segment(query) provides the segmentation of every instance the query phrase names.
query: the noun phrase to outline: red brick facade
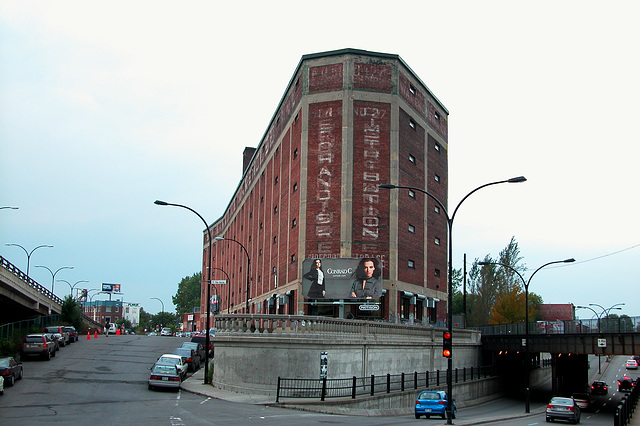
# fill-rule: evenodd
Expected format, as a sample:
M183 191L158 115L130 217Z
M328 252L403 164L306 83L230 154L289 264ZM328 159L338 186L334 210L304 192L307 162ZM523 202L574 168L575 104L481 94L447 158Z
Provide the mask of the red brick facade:
M352 310L338 304L314 312L301 294L302 261L307 258L377 256L383 263L382 319L393 321L431 323L443 320L446 314L447 230L445 213L435 211L435 203L418 192L412 196L405 190L384 190L377 186L382 183L392 183L426 189L447 206L447 110L398 56L347 49L303 57L265 135L250 160L244 159L244 175L223 216L210 226L211 234L236 241L213 241L212 265L228 273L230 284L219 287L221 312L244 312L247 301L250 313L315 314L342 316ZM202 273L205 277L209 243L205 232ZM247 257L243 245L250 259L250 290L247 296ZM212 279L227 279L223 273L214 269ZM203 313L207 309L203 296Z

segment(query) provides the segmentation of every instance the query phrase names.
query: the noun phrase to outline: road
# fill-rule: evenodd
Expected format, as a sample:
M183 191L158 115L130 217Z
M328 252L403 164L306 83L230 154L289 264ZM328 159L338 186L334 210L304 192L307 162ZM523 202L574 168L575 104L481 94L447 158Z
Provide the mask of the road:
M380 418L328 415L256 405L242 404L204 397L183 391L158 390L152 392L147 389L148 369L162 353L170 353L186 338L128 335L93 338L87 341L85 336L78 342L61 349L57 356L49 361L24 360L24 379L11 388L7 388L4 396L0 397L0 424L9 426L51 424L102 425L144 424L167 425L253 425L257 422L264 425L309 425L320 424L353 425L398 425L422 423L429 424L441 424L440 420L415 420L412 415ZM598 399L595 411L583 413L582 424L612 424L612 412L620 398L615 381L624 371L624 357L615 357L602 376L612 386L609 396ZM473 420L497 415L506 417L510 413L522 413L522 401L504 399L477 406L459 409L457 423L472 424ZM529 425L545 422L544 413L527 417L488 424ZM545 405L544 396L532 402L532 411ZM634 379L639 374L634 371L630 374Z

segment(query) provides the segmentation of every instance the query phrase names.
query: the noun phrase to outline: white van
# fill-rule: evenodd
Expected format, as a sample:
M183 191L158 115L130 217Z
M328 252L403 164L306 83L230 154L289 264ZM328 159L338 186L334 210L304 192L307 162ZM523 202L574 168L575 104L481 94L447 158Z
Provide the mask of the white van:
M111 334L115 334L117 331L117 325L114 323L110 323L108 332Z

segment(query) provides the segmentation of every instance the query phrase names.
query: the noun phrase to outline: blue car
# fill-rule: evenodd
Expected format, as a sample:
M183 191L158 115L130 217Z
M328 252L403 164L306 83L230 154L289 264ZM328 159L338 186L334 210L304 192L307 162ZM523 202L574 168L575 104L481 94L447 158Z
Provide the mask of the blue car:
M417 419L424 415L425 417L430 418L431 415L437 415L442 417L442 419L446 419L446 409L448 402L447 394L443 391L422 391L417 398L415 408L415 418ZM455 403L452 404L452 418L456 419L456 410Z

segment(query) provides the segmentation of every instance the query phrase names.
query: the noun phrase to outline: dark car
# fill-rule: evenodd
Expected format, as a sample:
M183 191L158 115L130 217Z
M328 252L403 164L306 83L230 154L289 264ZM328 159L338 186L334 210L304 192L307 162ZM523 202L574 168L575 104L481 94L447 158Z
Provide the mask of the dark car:
M204 363L205 359L205 356L204 345L201 344L196 342L183 342L180 347L181 348L187 348L195 350L199 358L200 362L200 364Z
M12 357L4 357L0 359L0 374L4 379L4 384L9 387L14 385L16 380L21 380L23 376L23 370L22 363L18 362Z
M191 341L192 342L200 343L202 346L206 348L206 334L202 333L200 333L192 336ZM214 353L213 336L210 335L210 342L208 350L209 356L209 357L213 357Z
M618 391L626 392L630 392L635 387L636 383L628 376L624 376L619 380L618 381Z
M188 366L188 370L194 372L200 368L200 363L198 354L192 349L188 348L178 348L173 351L173 355L179 355L183 357Z
M605 381L594 381L590 387L592 396L593 395L607 395L608 391L608 387Z
M78 340L78 333L74 326L66 326L64 327L69 334L69 341L72 342L77 342Z
M415 403L415 418L417 419L424 415L427 419L432 415L437 415L442 417L442 419L446 419L446 409L448 405L448 400L446 392L442 391L424 391L419 394ZM456 419L456 407L454 402L452 408L452 418Z
M553 397L550 401L546 409L546 421L548 422L558 420L567 420L576 424L580 422L581 411L577 403L573 398L559 397Z

